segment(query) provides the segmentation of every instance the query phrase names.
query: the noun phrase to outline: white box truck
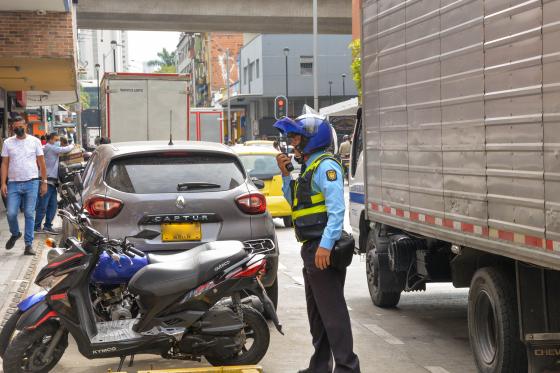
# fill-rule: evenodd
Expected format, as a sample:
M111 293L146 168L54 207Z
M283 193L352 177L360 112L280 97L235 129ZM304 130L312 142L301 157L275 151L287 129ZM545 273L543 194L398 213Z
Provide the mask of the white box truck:
M188 74L126 73L105 73L101 83L101 128L102 136L110 138L112 142L159 140L169 140L171 130L174 140L188 140L190 104L189 92L190 78Z
M350 173L350 218L359 251L366 254L366 267L369 291L374 304L380 307L395 307L403 291L425 290L426 283L450 281L457 287L469 287L468 306L469 337L478 371L488 373L537 372L560 372L560 1L462 0L363 0L362 5L362 76L363 98L354 135Z

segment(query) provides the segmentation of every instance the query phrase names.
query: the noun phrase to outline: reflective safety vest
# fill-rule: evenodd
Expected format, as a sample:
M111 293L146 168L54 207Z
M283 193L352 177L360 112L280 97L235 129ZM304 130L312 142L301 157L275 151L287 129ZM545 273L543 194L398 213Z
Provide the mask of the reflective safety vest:
M327 159L331 159L335 161L342 167L337 159L331 153L324 153L312 162L298 178L296 181L292 181L291 185L292 203L292 216L296 237L299 242L304 242L316 239L320 239L327 224L328 217L324 194L314 191L312 187L313 176L315 171L321 162Z

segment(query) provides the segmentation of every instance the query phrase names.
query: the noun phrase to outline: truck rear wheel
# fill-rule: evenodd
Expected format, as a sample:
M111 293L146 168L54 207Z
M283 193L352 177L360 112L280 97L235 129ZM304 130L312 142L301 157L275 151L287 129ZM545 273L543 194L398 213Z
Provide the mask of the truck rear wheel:
M395 307L398 303L400 299L401 291L395 291L394 288L387 290L385 284L395 276L390 270L386 262L379 260L379 253L387 250L389 243L389 239L385 237L380 237L377 233L377 229L373 229L368 232L366 263L366 272L370 296L374 305L383 308L388 308Z
M502 269L490 267L486 267L478 270L472 278L468 300L468 324L470 343L479 372L486 373L520 373L527 372L527 364L525 348L519 337L519 328L515 287L515 278L509 275Z

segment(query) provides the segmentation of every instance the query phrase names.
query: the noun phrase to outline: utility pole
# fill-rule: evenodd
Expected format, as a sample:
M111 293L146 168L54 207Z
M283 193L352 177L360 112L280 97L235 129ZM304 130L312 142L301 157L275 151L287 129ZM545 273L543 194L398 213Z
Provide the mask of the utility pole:
M317 34L318 30L317 29L317 0L313 0L313 81L314 103L314 108L317 112L319 111L318 92L318 55Z
M230 55L230 51L228 47L226 50L226 79L227 101L228 101L227 108L227 121L229 129L228 128L230 142L234 145L233 138L233 125L231 122L231 113L230 90L230 69L229 65Z

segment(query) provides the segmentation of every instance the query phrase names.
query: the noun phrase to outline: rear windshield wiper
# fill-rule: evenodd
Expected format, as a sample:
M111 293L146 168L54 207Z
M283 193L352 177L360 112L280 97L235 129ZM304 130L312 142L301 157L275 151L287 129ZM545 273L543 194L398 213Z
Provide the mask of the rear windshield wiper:
M213 183L203 182L186 182L182 183L177 184L177 190L180 191L186 190L203 189L219 188L222 186L221 185Z

